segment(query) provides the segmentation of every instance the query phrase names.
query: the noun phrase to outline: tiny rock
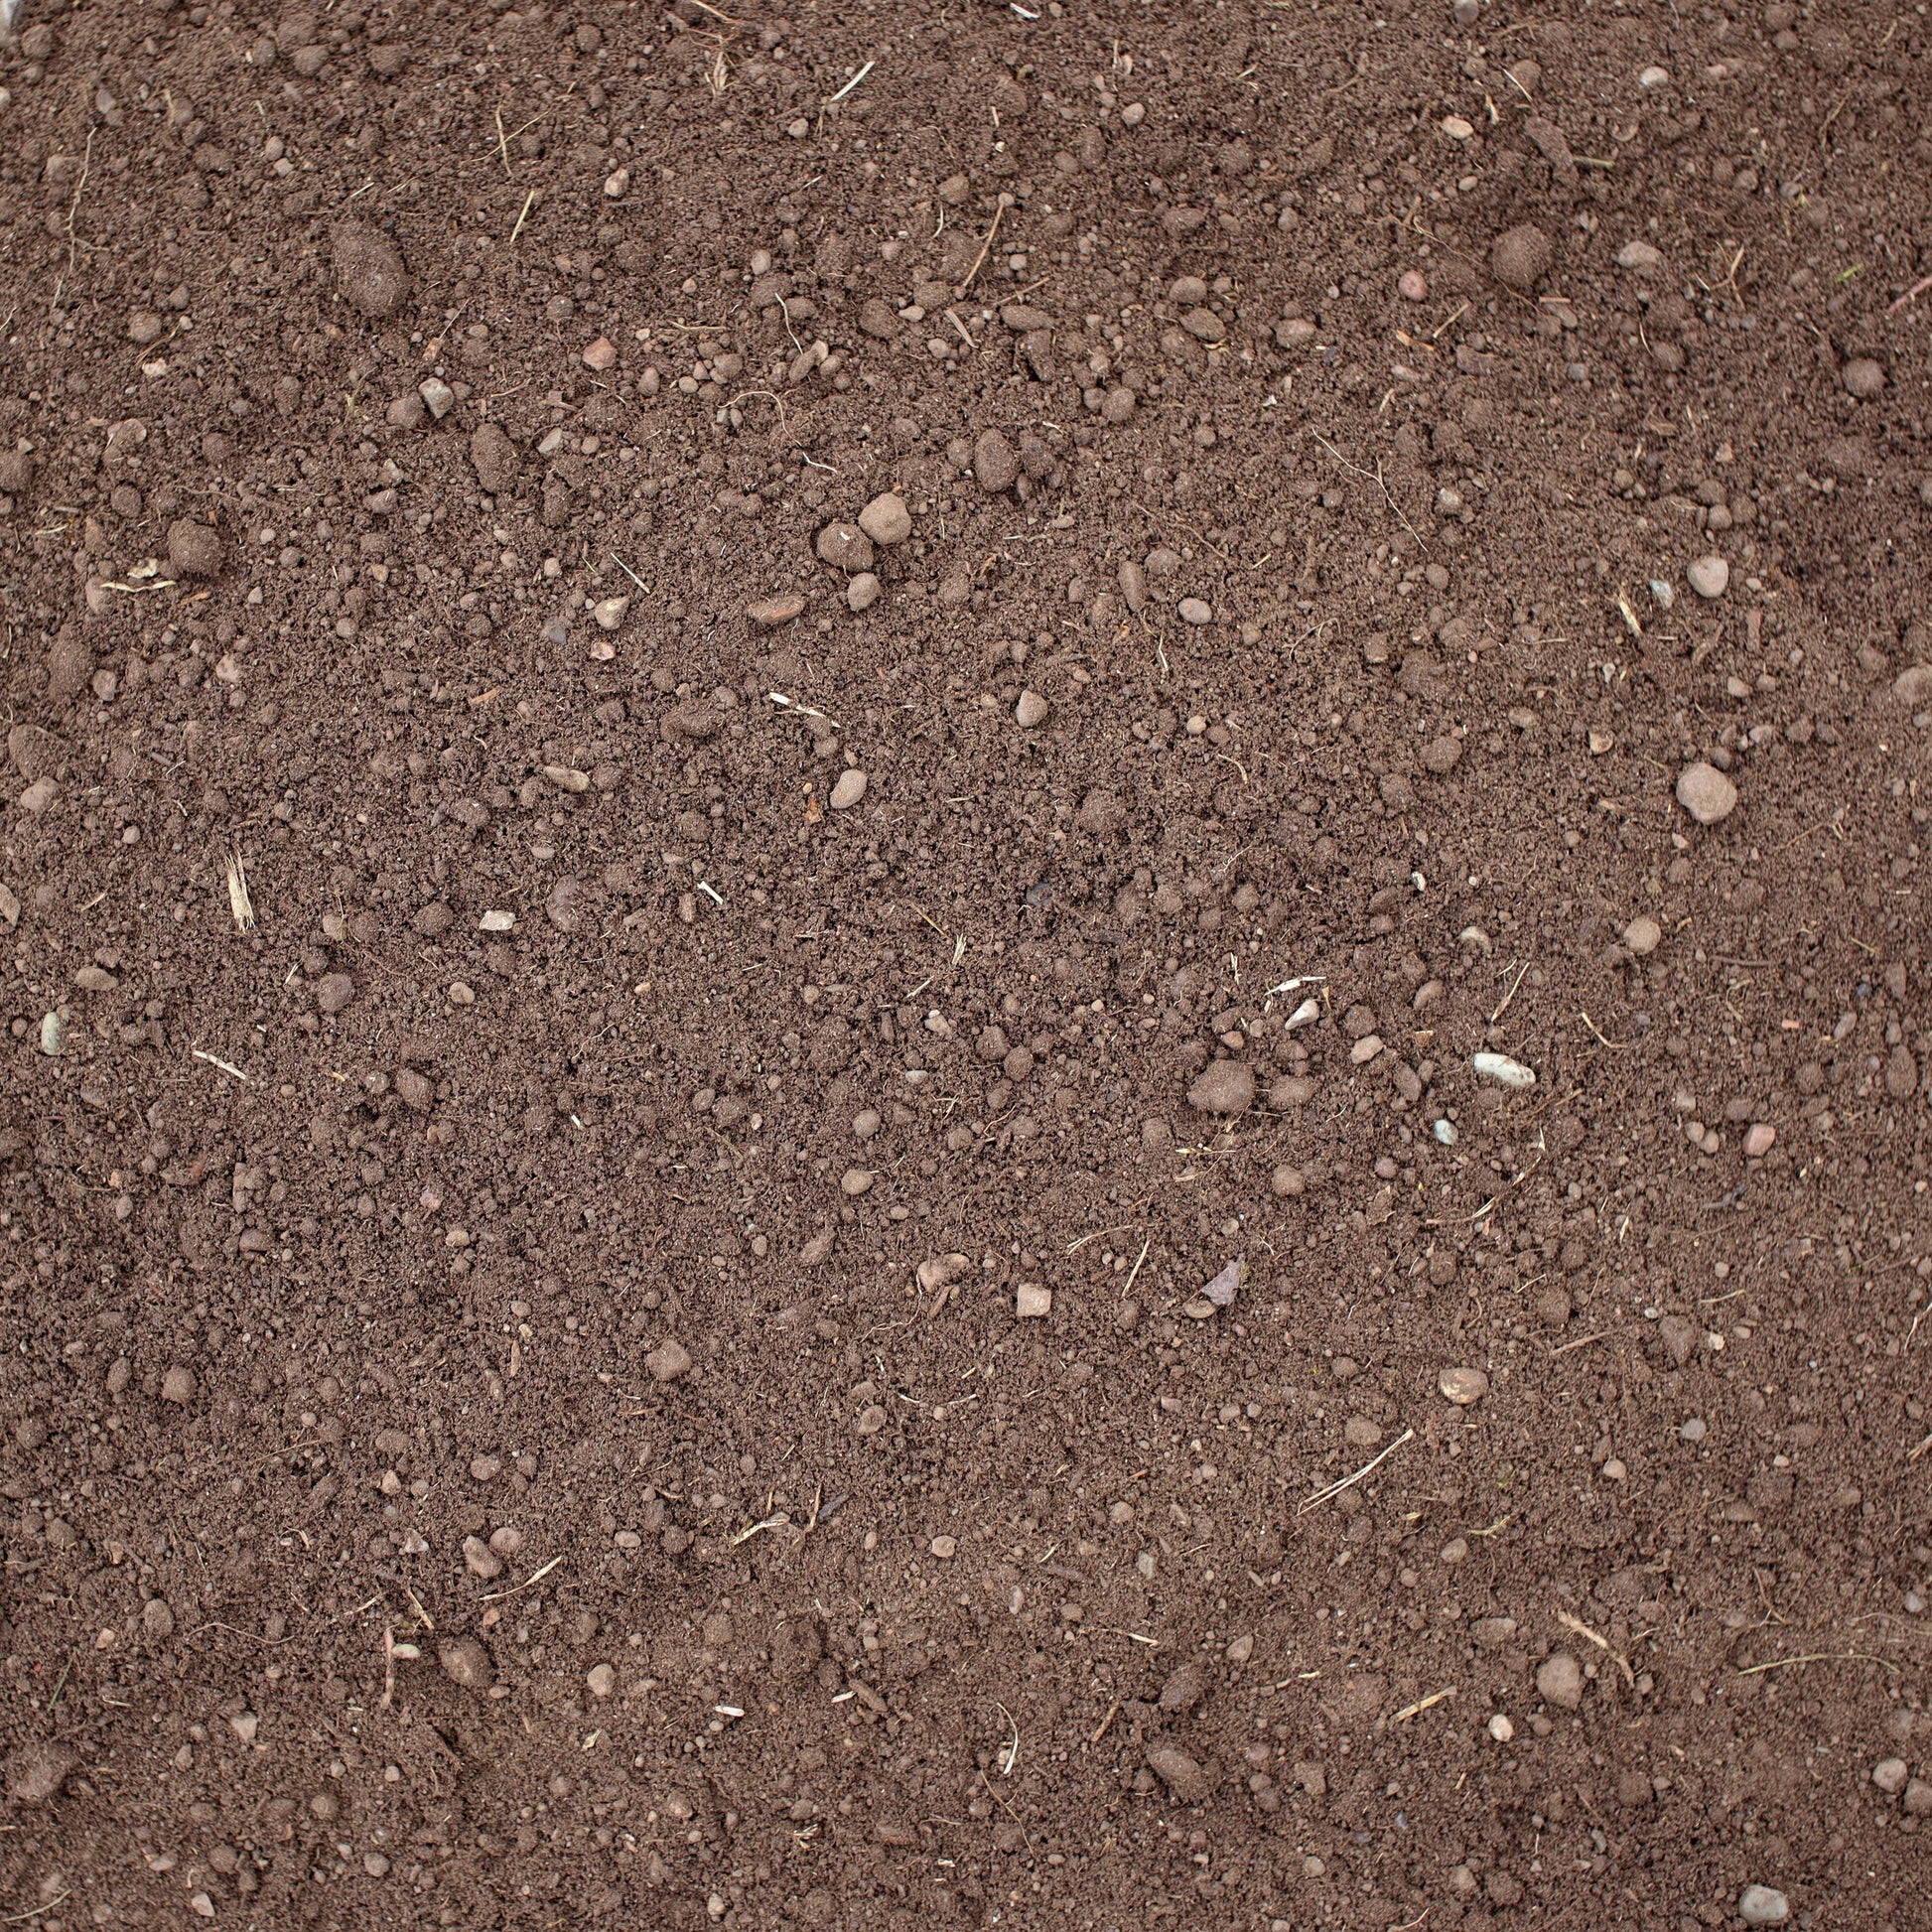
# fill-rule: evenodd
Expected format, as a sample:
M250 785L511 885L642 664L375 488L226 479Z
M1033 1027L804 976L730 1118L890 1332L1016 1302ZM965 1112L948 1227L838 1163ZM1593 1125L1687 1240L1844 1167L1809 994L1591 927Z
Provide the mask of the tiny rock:
M608 338L601 337L585 347L581 354L584 364L595 372L607 372L615 366L618 359L618 350Z
M1632 239L1619 250L1615 259L1620 267L1644 272L1662 267L1664 258L1661 252L1651 244L1640 239Z
M198 1390L197 1377L192 1369L182 1365L169 1368L164 1376L161 1387L162 1399L172 1404L186 1406L195 1400Z
M1461 1407L1473 1406L1487 1394L1490 1385L1488 1374L1476 1368L1451 1366L1443 1368L1439 1376L1439 1389L1443 1396L1451 1403Z
M1176 607L1177 613L1183 622L1196 626L1203 626L1212 621L1211 607L1202 599L1190 597L1181 599Z
M849 609L856 614L869 610L880 596L882 587L879 579L872 571L862 571L855 574L849 579L846 589L846 601Z
M187 517L172 523L167 534L170 566L179 578L212 576L219 571L222 559L222 544L218 532L209 525Z
M1031 689L1023 690L1016 706L1015 716L1018 724L1024 729L1033 730L1043 724L1050 713L1050 704L1044 697Z
M931 1539L928 1545L928 1552L935 1559L941 1561L951 1561L957 1553L957 1540L944 1534Z
M1532 1069L1506 1055L1483 1050L1472 1055L1471 1064L1473 1071L1480 1077L1511 1088L1526 1089L1535 1085L1536 1075Z
M462 1550L466 1569L473 1575L485 1581L492 1580L501 1575L503 1567L502 1561L482 1538L472 1535L463 1539Z
M1214 1780L1204 1766L1187 1752L1173 1744L1164 1742L1151 1745L1147 1752L1147 1764L1170 1790L1177 1802L1189 1805L1202 1803L1212 1792Z
M885 492L872 499L859 514L858 526L873 542L888 548L903 542L911 535L912 525L910 513L903 499L896 492Z
M1561 1710L1572 1711L1578 1708L1582 1701L1586 1681L1582 1667L1576 1657L1567 1652L1558 1651L1545 1660L1536 1673L1536 1685L1539 1693L1547 1703Z
M1622 936L1624 944L1633 955L1646 956L1655 951L1662 941L1662 929L1658 921L1646 915L1638 915L1625 927Z
M1713 825L1725 819L1738 803L1737 788L1726 775L1706 761L1699 760L1686 767L1677 780L1675 794L1680 805L1700 824Z
M1187 1091L1188 1104L1200 1112L1227 1115L1243 1114L1253 1105L1257 1091L1255 1073L1248 1061L1235 1059L1213 1061L1194 1079Z
M1550 236L1536 225L1524 223L1511 228L1498 238L1491 251L1491 266L1498 280L1520 293L1528 293L1549 272L1554 260L1554 248Z
M1881 364L1871 357L1855 357L1845 363L1841 372L1841 379L1848 393L1861 400L1870 400L1879 395L1885 386L1886 376Z
M617 1681L617 1673L614 1666L608 1662L599 1662L586 1673L585 1684L591 1695L600 1701L610 1698L615 1692Z
M997 429L988 429L976 440L973 453L973 469L980 485L989 492L996 493L1012 487L1020 474L1019 458L1009 440Z
M875 561L874 545L870 537L856 524L835 522L822 527L815 540L815 552L821 561L835 568L853 572L870 571Z
M1783 1892L1760 1883L1754 1883L1745 1887L1739 1895L1737 1903L1738 1916L1748 1925L1782 1925L1790 1916L1789 1901Z
M1160 1692L1158 1702L1161 1710L1185 1714L1201 1702L1206 1692L1206 1685L1199 1668L1191 1663L1182 1663L1170 1673Z
M337 286L344 299L367 316L380 321L396 314L408 296L412 282L398 248L384 231L362 221L340 222L332 236L332 254Z
M1770 1151L1777 1138L1775 1127L1768 1123L1754 1123L1747 1131L1743 1143L1743 1152L1748 1159L1761 1159Z
M1896 1795L1904 1788L1909 1776L1909 1766L1903 1758L1889 1757L1878 1762L1871 1771L1871 1783L1886 1795Z
M776 628L794 620L801 615L806 607L806 600L798 594L782 594L761 600L749 607L747 617L755 624L761 628Z
M352 980L347 974L334 973L326 975L316 983L315 996L318 1010L327 1015L338 1015L345 1011L352 1001L355 988Z
M1042 1318L1050 1312L1052 1302L1052 1291L1043 1285L1035 1283L1021 1283L1016 1290L1015 1311L1017 1318Z
M1686 577L1692 588L1701 597L1711 602L1723 596L1729 583L1729 566L1723 556L1713 553L1694 560L1686 569Z
M447 1677L461 1688L473 1690L486 1690L494 1679L493 1667L487 1653L480 1642L473 1638L459 1638L444 1642L439 1648L439 1662Z
M612 631L621 627L631 601L627 595L620 595L601 600L591 607L594 621L601 629Z
M844 811L857 805L865 797L868 786L868 775L863 769L849 768L841 773L830 792L828 802L831 810Z
M652 1379L660 1383L668 1383L681 1377L692 1368L692 1356L675 1338L667 1338L645 1356L644 1365Z
M5 1788L10 1799L21 1805L43 1805L56 1797L69 1776L80 1762L78 1754L69 1745L57 1741L25 1745L8 1754L4 1763Z

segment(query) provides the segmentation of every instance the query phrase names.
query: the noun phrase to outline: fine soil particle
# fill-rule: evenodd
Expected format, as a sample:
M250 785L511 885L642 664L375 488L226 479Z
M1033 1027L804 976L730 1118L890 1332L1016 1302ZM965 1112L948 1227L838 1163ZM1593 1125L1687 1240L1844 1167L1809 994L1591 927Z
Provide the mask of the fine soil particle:
M0 815L0 1918L56 1926L1425 1926L1917 1923L1932 1792L1926 1391L1932 457L1927 457L1932 28L1912 8L1139 7L294 6L28 2L0 59L0 586L7 718Z

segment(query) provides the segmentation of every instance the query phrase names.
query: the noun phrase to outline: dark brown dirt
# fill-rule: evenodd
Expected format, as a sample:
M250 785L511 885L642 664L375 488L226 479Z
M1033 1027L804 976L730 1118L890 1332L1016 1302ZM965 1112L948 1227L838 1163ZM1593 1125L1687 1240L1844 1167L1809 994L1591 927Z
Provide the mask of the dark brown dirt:
M1930 26L1913 7L1448 5L490 8L28 3L0 86L0 571L8 725L0 1231L5 1596L0 1919L42 1925L1403 1927L1921 1925L1931 1794L1926 836L1932 599Z

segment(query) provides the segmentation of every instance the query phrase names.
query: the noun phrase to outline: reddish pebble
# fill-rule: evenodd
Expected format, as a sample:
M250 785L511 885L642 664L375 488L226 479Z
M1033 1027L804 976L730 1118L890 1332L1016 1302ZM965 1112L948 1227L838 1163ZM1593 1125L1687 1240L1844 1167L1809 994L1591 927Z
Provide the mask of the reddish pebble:
M618 358L617 348L608 338L600 337L583 350L582 359L586 366L597 372L606 372L614 367Z
M1776 1129L1768 1123L1757 1123L1750 1127L1744 1139L1744 1151L1747 1158L1759 1159L1766 1155L1776 1141Z
M1411 269L1401 276L1398 283L1398 292L1404 300L1420 303L1428 297L1429 285L1425 273L1418 269Z

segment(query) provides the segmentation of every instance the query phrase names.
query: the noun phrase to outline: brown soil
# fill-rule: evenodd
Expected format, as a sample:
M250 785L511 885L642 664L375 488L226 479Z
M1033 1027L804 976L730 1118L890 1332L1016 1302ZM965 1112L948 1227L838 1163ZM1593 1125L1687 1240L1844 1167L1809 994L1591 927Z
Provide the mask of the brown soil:
M28 5L0 72L0 570L8 724L0 1230L5 1598L0 1918L78 1925L407 1926L1724 1926L1744 1908L1799 1924L1921 1925L1932 1779L1926 1354L1928 575L1932 33L1922 9L1817 5L1278 5L450 6Z

